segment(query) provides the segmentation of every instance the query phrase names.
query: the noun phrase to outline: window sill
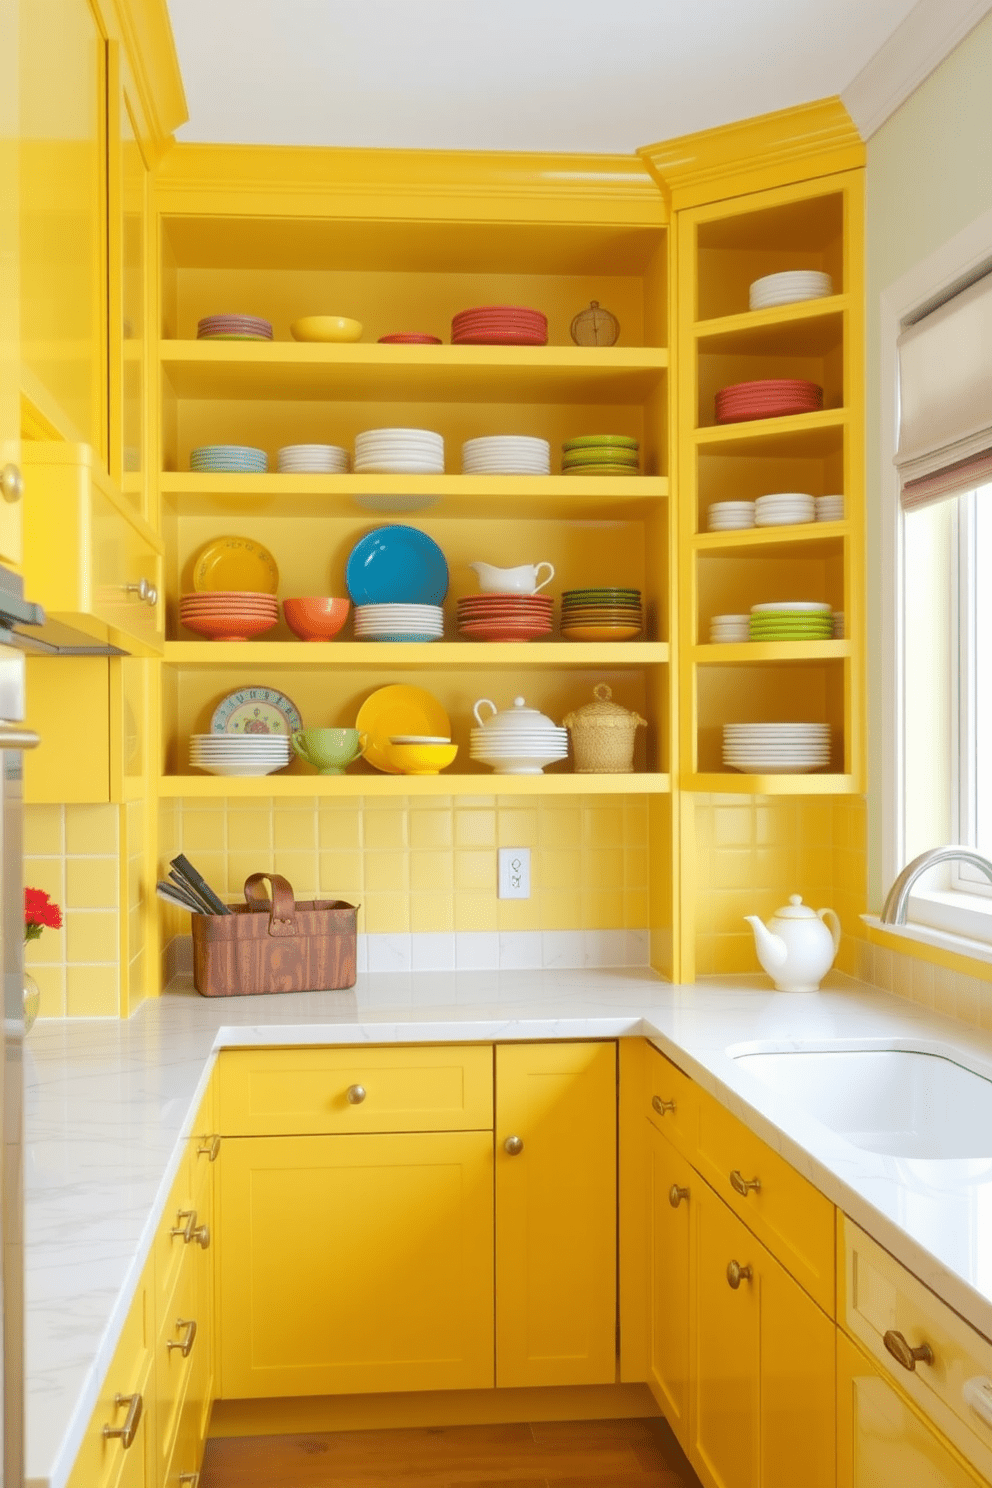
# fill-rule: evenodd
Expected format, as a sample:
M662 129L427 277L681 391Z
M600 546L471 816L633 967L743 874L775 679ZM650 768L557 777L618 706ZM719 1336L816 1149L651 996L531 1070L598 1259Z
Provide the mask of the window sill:
M992 939L984 940L954 930L917 920L901 925L883 924L877 915L863 914L861 918L871 933L870 938L878 943L902 942L902 945L892 947L913 955L912 946L932 948L939 955L933 959L944 959L938 953L949 954L956 959L992 965ZM992 908L982 916L992 938ZM983 911L965 910L965 914L983 915ZM918 895L911 898L911 908L916 909ZM941 898L955 898L958 896L942 895ZM980 923L978 929L984 929L985 925Z

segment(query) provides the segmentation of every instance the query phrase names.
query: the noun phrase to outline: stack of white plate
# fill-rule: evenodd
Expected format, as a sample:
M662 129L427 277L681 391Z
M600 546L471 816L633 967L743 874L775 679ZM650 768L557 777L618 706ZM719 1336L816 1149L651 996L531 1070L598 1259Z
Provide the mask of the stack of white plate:
M713 616L710 622L710 642L714 644L746 642L750 639L749 625L750 621L749 615L729 614Z
M843 520L844 514L844 495L827 495L815 497L815 512L817 521L836 521Z
M755 501L742 501L723 501L710 504L707 515L708 527L709 531L734 530L754 527L756 523Z
M354 610L354 631L356 639L382 641L408 642L437 640L443 637L443 610L440 605L412 603L374 603L356 606Z
M278 471L284 473L315 473L328 474L347 473L349 468L349 452L344 448L327 444L298 444L280 448L278 452Z
M474 438L464 442L462 448L462 473L469 474L549 475L551 470L550 445L548 441L537 437L504 435Z
M542 773L545 766L568 758L568 730L560 727L549 728L545 726L533 729L515 728L501 731L507 737L495 738L490 729L474 728L471 733L470 748L471 758L490 766L495 774L520 775L534 775Z
M844 639L845 629L845 621L844 612L833 611L832 615L833 627L833 639Z
M776 493L759 497L755 503L755 525L759 527L778 525L788 525L812 522L816 517L815 498L811 495L803 493Z
M791 773L807 773L830 765L830 725L821 723L762 723L723 725L723 764L733 769L748 773L778 774Z
M385 428L365 432L356 436L354 467L355 473L415 473L440 474L444 472L444 440L441 434L428 430L408 428Z
M228 734L210 733L190 736L190 764L214 775L233 777L255 777L267 775L288 765L292 757L289 735L236 733Z
M830 274L815 271L800 270L783 272L765 276L753 282L749 288L749 308L754 311L781 305L825 297L833 295L833 283Z

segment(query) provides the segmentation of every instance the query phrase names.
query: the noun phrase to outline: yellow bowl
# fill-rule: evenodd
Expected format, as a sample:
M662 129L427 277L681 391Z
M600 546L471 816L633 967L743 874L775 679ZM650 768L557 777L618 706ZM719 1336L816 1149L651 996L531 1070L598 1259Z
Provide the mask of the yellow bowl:
M390 744L383 747L382 752L387 759L400 773L410 775L436 775L454 761L458 751L458 746L453 744L412 744L398 745Z
M339 316L317 315L304 317L292 323L290 329L295 340L310 342L354 342L360 339L363 329L362 323L356 320Z

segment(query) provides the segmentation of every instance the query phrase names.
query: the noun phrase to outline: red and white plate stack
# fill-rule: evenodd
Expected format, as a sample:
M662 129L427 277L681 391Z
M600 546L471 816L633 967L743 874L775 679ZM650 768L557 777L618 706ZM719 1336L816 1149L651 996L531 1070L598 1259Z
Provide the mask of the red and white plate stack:
M504 306L489 306L468 309L455 315L452 321L452 344L477 345L524 345L537 346L547 344L548 336L547 318L542 312L524 307Z
M523 595L493 593L475 595L457 600L458 632L467 639L484 642L523 642L549 636L552 630L553 614L553 598L538 594Z
M264 318L237 314L220 314L199 319L197 327L197 339L273 340L273 325Z
M800 379L763 379L735 384L722 389L715 396L715 422L721 424L803 414L823 409L823 388L816 383Z

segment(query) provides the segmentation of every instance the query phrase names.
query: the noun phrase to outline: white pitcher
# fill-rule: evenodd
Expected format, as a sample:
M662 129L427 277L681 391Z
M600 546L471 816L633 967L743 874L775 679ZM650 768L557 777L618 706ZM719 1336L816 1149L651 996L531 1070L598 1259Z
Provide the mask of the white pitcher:
M467 565L477 573L480 590L485 593L504 593L524 595L533 595L548 584L555 575L555 569L550 562L541 562L535 565L522 565L510 568L500 568L484 562L474 562ZM548 570L547 576L538 583L538 575L543 568Z

